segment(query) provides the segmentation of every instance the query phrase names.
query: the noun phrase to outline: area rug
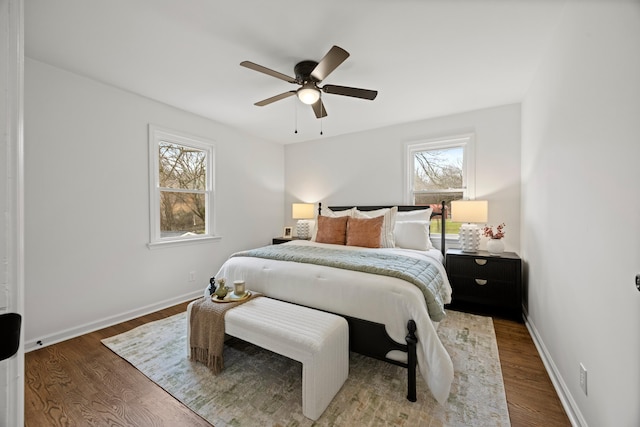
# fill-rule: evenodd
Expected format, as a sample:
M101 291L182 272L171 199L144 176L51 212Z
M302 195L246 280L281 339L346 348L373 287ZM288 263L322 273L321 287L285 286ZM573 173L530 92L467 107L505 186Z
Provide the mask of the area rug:
M300 363L234 338L226 341L224 353L224 371L215 377L205 365L188 360L187 353L185 313L143 325L128 332L102 340L104 344L185 405L215 426L426 426L430 427L473 426L510 426L510 423L492 318L451 311L437 331L453 361L455 374L450 397L444 406L436 403L419 373L417 380L417 402L406 401L407 375L403 368L354 353L350 355L349 377L320 419L316 423L302 415L301 379L302 367Z

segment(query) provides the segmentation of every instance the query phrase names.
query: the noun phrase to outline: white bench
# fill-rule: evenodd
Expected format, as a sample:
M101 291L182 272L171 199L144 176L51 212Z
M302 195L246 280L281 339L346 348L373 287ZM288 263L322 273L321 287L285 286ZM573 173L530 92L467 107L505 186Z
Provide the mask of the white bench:
M225 332L229 335L233 336L302 363L302 409L304 416L316 421L328 406L347 378L349 365L349 352L348 325L345 319L336 315L289 303L265 297L258 297L225 312Z

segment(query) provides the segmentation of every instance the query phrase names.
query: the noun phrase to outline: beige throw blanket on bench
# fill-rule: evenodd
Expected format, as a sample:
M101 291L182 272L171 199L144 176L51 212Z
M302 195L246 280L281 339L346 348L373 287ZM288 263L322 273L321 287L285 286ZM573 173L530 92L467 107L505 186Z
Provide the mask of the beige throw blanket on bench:
M215 374L220 373L223 368L223 355L225 328L224 317L226 311L261 295L257 293L253 293L247 299L235 302L220 303L211 301L211 297L204 297L198 300L192 305L190 319L190 337L191 359L192 360L206 364Z

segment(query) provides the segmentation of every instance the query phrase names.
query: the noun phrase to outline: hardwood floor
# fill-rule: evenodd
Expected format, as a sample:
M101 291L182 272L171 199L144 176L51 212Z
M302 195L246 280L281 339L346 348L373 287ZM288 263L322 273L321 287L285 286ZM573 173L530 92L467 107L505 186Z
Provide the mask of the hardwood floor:
M209 426L211 425L180 403L134 368L101 344L100 340L132 329L142 324L182 312L187 308L185 303L164 310L25 354L25 426L113 426ZM512 426L571 426L525 326L509 320L493 319L495 327Z
M513 321L494 318L494 327L496 334L507 400L512 426L516 427L535 426L572 426L560 401L529 333L525 325Z
M77 427L90 425L95 426L192 426L210 427L210 424L175 399L118 356L101 344L100 340L127 331L147 322L163 318L186 310L186 303L177 306L28 353L25 356L25 427L60 426Z

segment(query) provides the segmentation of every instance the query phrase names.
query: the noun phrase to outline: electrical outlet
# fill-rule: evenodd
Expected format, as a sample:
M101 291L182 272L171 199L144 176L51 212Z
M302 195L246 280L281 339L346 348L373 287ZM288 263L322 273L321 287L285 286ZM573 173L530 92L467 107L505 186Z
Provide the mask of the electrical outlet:
M189 282L193 282L195 281L196 273L195 271L190 271L188 275L188 280Z
M581 362L580 364L580 386L583 391L586 396L587 394L587 371L583 364Z

